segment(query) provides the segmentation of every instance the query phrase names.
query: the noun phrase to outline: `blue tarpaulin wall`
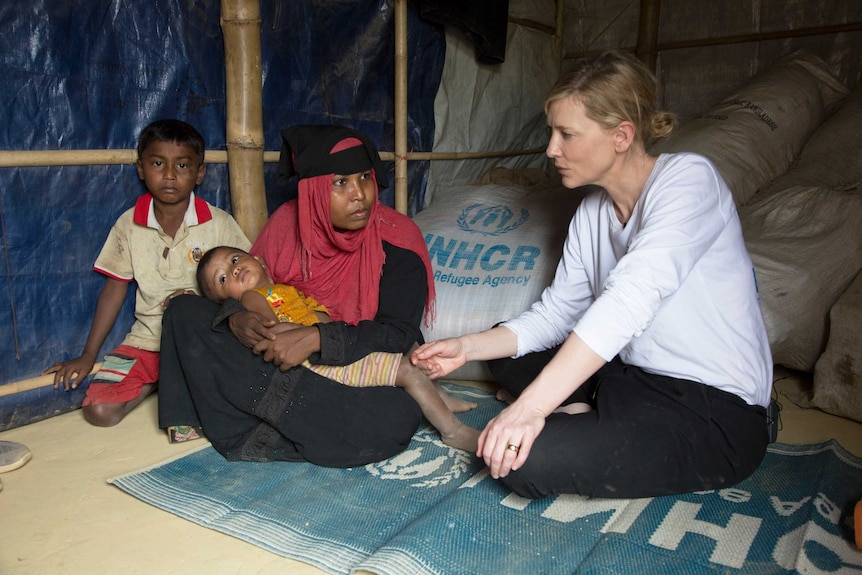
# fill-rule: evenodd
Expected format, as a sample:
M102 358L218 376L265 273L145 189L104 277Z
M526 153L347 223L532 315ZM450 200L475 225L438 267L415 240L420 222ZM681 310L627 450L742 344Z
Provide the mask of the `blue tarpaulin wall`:
M225 150L225 76L219 0L151 0L147 2L32 0L0 3L0 92L3 104L0 138L1 150L133 149L140 129L155 119L174 116L197 126L210 149ZM52 363L78 356L85 344L103 278L91 268L113 222L144 190L132 165L0 168L0 214L3 254L0 272L0 386L37 376ZM342 123L364 131L384 150L394 150L394 7L391 0L261 0L261 28L264 132L267 151L280 149L279 129L299 123ZM442 71L446 44L441 27L421 20L413 9L408 9L408 149L431 150L434 137L434 101ZM0 430L35 421L80 406L84 388L69 393L48 387L0 396ZM227 165L209 163L206 179L196 192L210 203L231 211ZM427 168L422 162L410 162L408 208L413 215L422 204ZM109 351L123 339L133 321L133 289L101 353ZM274 163L266 166L267 205L271 213L291 193L277 184ZM382 202L394 205L391 189L381 194Z

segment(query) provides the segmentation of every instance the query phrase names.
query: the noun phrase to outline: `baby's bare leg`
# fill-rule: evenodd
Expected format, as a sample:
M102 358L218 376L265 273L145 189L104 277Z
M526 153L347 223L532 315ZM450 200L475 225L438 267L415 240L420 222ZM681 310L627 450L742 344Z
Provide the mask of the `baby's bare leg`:
M448 408L454 413L462 413L477 408L477 403L452 397L444 390L438 381L433 381L423 374L419 368L413 365L409 360L409 354L418 346L414 344L413 348L402 359L399 368L396 384L402 387L406 386L399 384L399 380L408 381L415 379L431 381L441 398Z
M458 400L449 396L436 383L432 381L413 365L404 357L399 368L396 384L406 390L417 402L426 418L439 432L444 443L450 446L475 453L478 448L478 441L479 431L464 424L455 416L446 399L463 411L477 407L475 403Z

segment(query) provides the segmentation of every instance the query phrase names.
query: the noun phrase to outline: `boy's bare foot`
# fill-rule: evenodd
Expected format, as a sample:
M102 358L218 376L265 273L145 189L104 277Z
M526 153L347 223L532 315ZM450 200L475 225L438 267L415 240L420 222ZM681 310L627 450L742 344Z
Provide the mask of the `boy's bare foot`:
M571 415L585 413L592 411L592 407L588 403L582 402L575 402L570 404L560 406L553 411L553 413L566 413Z
M457 426L453 432L449 434L445 434L441 432L441 439L445 444L458 449L462 449L474 454L478 451L478 439L480 431L463 424Z
M445 391L439 383L435 381L434 384L436 390L449 410L455 413L460 413L469 411L476 408L477 404L474 402L469 401L452 397Z

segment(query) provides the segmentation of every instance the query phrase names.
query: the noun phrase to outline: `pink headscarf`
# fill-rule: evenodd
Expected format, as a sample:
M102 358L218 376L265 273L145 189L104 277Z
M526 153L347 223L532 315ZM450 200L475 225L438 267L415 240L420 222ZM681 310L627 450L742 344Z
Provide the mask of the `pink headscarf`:
M327 308L332 318L354 325L363 320L373 320L378 310L380 280L385 257L382 245L383 241L414 252L419 255L426 267L428 292L425 308L426 326L433 322L435 294L432 268L426 245L419 229L410 218L380 203L376 196L372 205L367 225L360 230L338 231L332 226L330 213L332 182L332 174L300 178L298 199L286 202L271 216L250 252L262 257L275 281L291 285L316 299ZM330 150L330 154L363 144L357 138L346 138ZM376 175L375 180L375 196L378 189Z

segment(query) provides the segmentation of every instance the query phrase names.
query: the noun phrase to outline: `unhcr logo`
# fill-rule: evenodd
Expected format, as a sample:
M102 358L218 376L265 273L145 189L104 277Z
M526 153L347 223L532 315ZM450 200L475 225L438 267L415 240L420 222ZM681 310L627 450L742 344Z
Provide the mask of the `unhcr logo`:
M457 221L458 227L465 231L491 236L501 235L518 228L530 217L527 209L520 209L520 217L516 220L516 215L508 206L502 205L490 206L478 203L466 207L461 213Z

